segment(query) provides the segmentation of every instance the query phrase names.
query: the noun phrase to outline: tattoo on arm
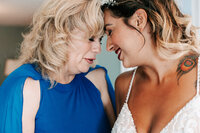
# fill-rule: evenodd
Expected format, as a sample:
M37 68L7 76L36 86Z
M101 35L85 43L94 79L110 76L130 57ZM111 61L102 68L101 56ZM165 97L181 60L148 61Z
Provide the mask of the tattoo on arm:
M179 62L178 67L176 71L177 73L177 78L179 84L179 79L180 79L182 75L188 73L190 71L197 65L198 55L188 55L190 56L186 56Z

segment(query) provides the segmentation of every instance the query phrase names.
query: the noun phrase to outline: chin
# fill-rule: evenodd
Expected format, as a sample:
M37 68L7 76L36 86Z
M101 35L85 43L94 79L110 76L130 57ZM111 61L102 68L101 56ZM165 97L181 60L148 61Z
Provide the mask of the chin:
M90 67L82 67L80 70L81 74L82 73L88 72L89 68Z
M136 67L135 66L130 64L131 63L125 62L123 60L123 66L126 68Z
M124 67L127 68L131 67L129 65L129 64L123 61L124 62L122 62Z

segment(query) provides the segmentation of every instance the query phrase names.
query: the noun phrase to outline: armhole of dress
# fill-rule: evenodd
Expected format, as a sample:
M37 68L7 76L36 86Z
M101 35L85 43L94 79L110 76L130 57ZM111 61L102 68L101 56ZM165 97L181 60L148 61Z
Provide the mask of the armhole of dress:
M200 57L198 57L198 61L197 70L197 94L195 95L200 95L199 92L199 81L200 77L199 73L200 69L199 71L200 67Z
M40 108L42 104L43 95L43 91L42 88L43 87L41 82L43 81L39 80L39 84L40 94L40 98L39 105L35 118L37 119L38 118L40 114L40 110L42 110ZM49 89L49 88L48 87L48 89Z
M133 73L131 81L129 85L129 87L126 99L125 103L129 102L128 101L131 90L133 82L137 68L136 68Z

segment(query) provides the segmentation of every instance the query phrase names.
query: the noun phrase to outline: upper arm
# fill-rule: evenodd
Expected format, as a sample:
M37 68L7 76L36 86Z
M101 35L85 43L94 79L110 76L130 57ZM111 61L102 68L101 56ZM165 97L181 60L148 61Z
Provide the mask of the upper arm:
M116 110L117 114L119 114L121 109L125 102L129 86L132 75L133 72L131 71L127 71L129 72L125 72L119 75L116 80L115 83L115 89L116 105Z
M110 99L108 91L108 87L107 82L105 76L106 75L104 70L101 68L97 69L96 69L88 73L86 76L96 87L99 91L101 93L101 97L104 105L105 106L108 104L106 103L110 101Z
M38 80L34 80L30 78L27 78L24 84L23 93L23 105L22 122L22 128L23 132L28 133L34 133L35 127L35 119L37 112L39 108L40 98L40 84Z
M110 96L109 97L108 85L106 79L106 74L104 70L105 69L100 68L98 69L96 69L88 73L86 76L96 87L100 92L101 94L101 100L102 100L105 111L109 119L111 126L113 126L115 119L115 115L113 107Z
M100 88L106 87L107 89L107 85L105 77L105 71L101 68L97 69L96 69L90 72L86 75L86 79L87 78L95 85L97 89L101 92L104 91Z

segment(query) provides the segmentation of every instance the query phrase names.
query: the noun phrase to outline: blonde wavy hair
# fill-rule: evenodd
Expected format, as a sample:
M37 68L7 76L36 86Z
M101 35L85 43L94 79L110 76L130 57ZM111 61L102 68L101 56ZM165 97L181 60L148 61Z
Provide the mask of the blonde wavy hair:
M154 39L156 43L155 42L155 47L157 50L160 56L166 59L175 59L180 57L184 55L185 54L191 53L196 54L200 54L200 45L199 40L197 34L197 27L193 26L191 21L191 17L182 13L179 9L175 1L173 0L113 0L115 1L111 0L110 1L106 3L102 6L102 10L104 11L106 10L110 10L114 16L119 18L123 18L124 21L126 25L135 29L139 32L136 28L129 25L128 20L135 12L136 10L140 9L144 9L146 12L148 16L148 20L151 26L151 31Z
M39 69L43 76L53 81L53 77L50 76L59 72L62 66L66 63L68 59L67 55L68 51L68 44L72 45L70 39L75 36L73 31L78 29L86 33L88 38L93 37L99 37L103 35L103 14L100 7L101 3L97 0L49 0L44 3L38 11L34 14L30 32L24 35L24 39L21 45L20 54L19 59L21 64L30 63L36 63Z

